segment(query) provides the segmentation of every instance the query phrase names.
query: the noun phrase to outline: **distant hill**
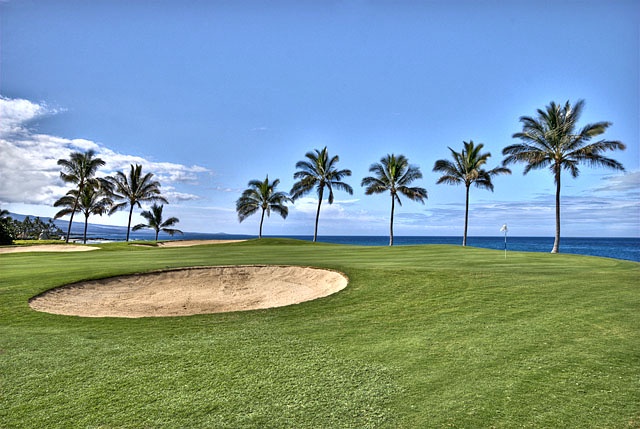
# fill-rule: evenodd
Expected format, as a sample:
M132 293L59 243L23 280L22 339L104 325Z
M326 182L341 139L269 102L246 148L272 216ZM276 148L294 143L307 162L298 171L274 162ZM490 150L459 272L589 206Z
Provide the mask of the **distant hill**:
M93 240L124 240L126 237L126 232L127 228L124 226L117 226L97 224L89 222L87 229L87 238ZM84 217L75 215L72 225L70 239L76 239L82 238L84 231ZM130 235L135 234L135 239L145 240L154 238L154 232L150 230L146 231L138 231ZM53 220L54 224L66 233L68 228L68 221L59 219ZM11 218L22 221L28 216L33 219L37 216L10 213ZM40 216L40 219L47 223L52 218Z
M126 239L127 227L97 224L89 222L87 229L87 239L93 241L123 241ZM251 238L250 236L222 233L224 232L214 234L208 233L184 232L184 235L176 234L173 237L165 233L160 233L159 240L183 239L226 239ZM78 240L82 239L84 228L84 217L75 215L71 230L70 240ZM130 232L130 240L155 240L155 233L152 229L139 230L141 231ZM58 219L53 221L56 226L63 230L66 235L68 227L68 221ZM33 220L36 216L11 213L8 215L17 220L22 221L28 216ZM48 222L50 218L41 216L41 220Z

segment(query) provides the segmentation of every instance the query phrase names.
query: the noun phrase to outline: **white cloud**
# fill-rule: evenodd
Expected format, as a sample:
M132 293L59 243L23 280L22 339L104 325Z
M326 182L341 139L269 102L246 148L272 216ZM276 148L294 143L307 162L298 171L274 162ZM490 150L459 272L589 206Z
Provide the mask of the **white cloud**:
M187 166L175 163L151 161L139 156L118 153L98 143L84 139L72 139L36 133L28 128L29 122L42 116L56 114L62 110L49 108L45 103L37 104L25 99L12 99L0 96L0 151L1 155L0 160L0 202L6 204L17 203L49 205L67 192L68 186L59 179L60 167L56 164L59 159L68 158L71 152L93 149L107 164L98 172L98 176L106 176L118 171L128 171L131 164L143 164L143 172L152 172L165 188L174 184L197 184L199 175L210 171L200 166ZM200 198L196 195L173 190L169 198L178 201L194 200Z
M225 187L218 186L211 188L211 189L217 192L226 193L235 193L239 194L243 192L244 188L237 188Z
M143 166L143 173L152 172L157 180L164 184L169 183L178 184L182 183L197 184L198 180L198 174L210 172L209 170L200 166L187 166L180 164L165 162L157 162L151 161L139 156L122 154L113 151L105 147L100 146L97 151L99 155L106 163L104 171L107 175L115 173L117 171L124 171L128 172L132 164L139 164Z
M321 212L321 216L326 217L343 217L346 213L346 208L359 201L358 199L342 200L334 200L333 204L329 204L326 199L322 201ZM290 212L293 208L294 211L306 214L316 215L318 203L318 199L311 197L303 197L296 200L294 204L290 205Z
M600 186L593 189L594 192L631 192L637 195L640 191L640 169L622 174L611 176L607 176L602 179L604 183Z
M70 144L76 149L82 151L94 150L94 151L98 152L102 149L97 143L84 139L73 139ZM44 136L50 138L55 138L50 136Z
M165 186L162 190L162 194L168 199L170 203L174 203L184 201L194 201L202 199L200 196L193 194L176 191L174 187L170 186Z
M0 95L0 117L2 120L0 123L0 136L23 134L28 133L26 126L28 122L38 117L48 114L50 111L45 104L37 104L24 99L9 99Z
M599 236L640 235L639 223L640 217L640 202L636 199L629 199L624 196L596 196L588 193L587 195L561 196L561 230L563 236ZM553 236L555 229L555 194L537 194L527 200L517 201L480 201L471 203L469 217L469 235L496 235L501 224L508 223L513 235L544 235ZM461 233L464 223L464 203L441 205L427 210L429 217L425 219L430 228L435 228L456 225ZM608 218L609 222L602 222Z

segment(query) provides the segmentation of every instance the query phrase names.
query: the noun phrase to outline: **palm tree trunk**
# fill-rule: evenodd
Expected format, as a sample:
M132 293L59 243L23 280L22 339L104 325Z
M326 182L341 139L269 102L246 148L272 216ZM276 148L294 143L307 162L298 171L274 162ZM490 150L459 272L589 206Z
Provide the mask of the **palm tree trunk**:
M157 243L159 234L159 229L156 229L155 232L155 240Z
M317 234L319 218L320 210L323 197L324 186L322 186L319 190L319 199L317 211L316 216L314 234L313 242L316 242L317 238Z
M466 185L466 195L465 216L465 220L464 229L463 242L462 246L465 247L467 243L468 224L469 202L469 198L470 184Z
M560 193L561 187L560 166L556 166L556 172L555 170L556 180L556 224L554 244L551 253L559 253L560 235Z
M84 231L83 240L83 244L86 244L87 240L87 236L88 218L90 216L86 215L85 218Z
M130 230L130 226L132 218L132 214L134 207L134 203L130 204L130 209L129 213L127 230L126 239L127 243L129 240Z
M389 246L393 246L393 229L394 215L395 201L395 197L392 193L391 197L392 199L391 209L390 222L390 239Z
M69 222L67 235L66 236L65 243L67 243L69 242L70 232L73 220L74 215L77 208L78 198L79 200L79 193L74 202L74 205L72 210L71 215Z
M263 223L264 219L265 209L262 209L261 219L260 223L259 232L259 239L263 238L262 237L262 233Z

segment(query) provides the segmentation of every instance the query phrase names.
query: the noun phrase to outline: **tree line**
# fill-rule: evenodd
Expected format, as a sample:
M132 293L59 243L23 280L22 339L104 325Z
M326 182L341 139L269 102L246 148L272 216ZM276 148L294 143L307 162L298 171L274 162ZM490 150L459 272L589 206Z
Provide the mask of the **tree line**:
M464 230L462 246L466 246L467 241L470 186L493 191L492 177L503 174L512 174L507 165L520 163L524 165L523 175L532 170L548 168L552 173L556 187L555 200L555 235L552 253L558 253L560 242L560 207L561 173L566 170L574 178L578 177L580 164L624 171L622 164L602 154L607 151L622 150L626 148L622 142L602 139L592 143L593 138L602 135L612 123L604 121L597 122L578 128L578 122L584 107L584 99L572 105L568 100L563 106L552 102L543 109L537 109L535 116L523 116L519 118L523 130L511 136L520 141L504 148L502 165L491 169L485 168L491 153L482 151L484 144L475 144L472 140L464 142L460 152L449 147L451 159L440 159L435 162L433 171L442 174L435 184L464 185L466 189ZM261 239L265 213L268 217L272 210L285 219L288 215L287 203L294 203L299 198L315 190L318 197L313 241L316 241L321 206L326 192L328 204L332 204L334 200L334 189L353 194L353 188L343 180L353 173L348 169L338 169L339 156L329 156L327 147L305 153L305 159L297 162L293 178L297 180L288 194L276 191L280 179L250 180L247 188L236 202L236 209L240 223L255 213L261 212L259 234ZM418 166L410 165L405 155L392 153L384 156L369 168L371 175L362 179L361 184L367 195L389 192L391 200L389 246L393 245L393 230L395 203L401 204L400 195L423 204L428 195L426 188L408 186L423 176Z
M467 243L470 186L493 191L492 177L503 174L511 174L508 164L524 163L523 175L532 170L548 168L552 173L556 187L555 198L555 237L552 253L559 252L560 236L560 207L561 173L566 170L573 178L579 176L579 164L624 171L622 164L602 154L607 151L625 150L623 142L600 139L592 143L593 138L602 135L612 123L604 121L597 122L578 128L578 122L584 107L584 99L572 105L568 100L563 106L552 102L543 109L538 109L535 116L521 116L522 130L511 136L520 141L504 148L502 165L489 169L485 166L492 154L482 151L484 145L465 141L460 152L449 147L451 159L436 160L432 171L442 174L435 184L464 185L466 189L463 246ZM128 209L128 219L126 240L129 241L133 211L144 202L152 202L151 210L140 213L149 223L135 225L132 229L150 228L156 231L156 241L160 230L172 234L183 232L172 227L180 221L175 216L163 221L163 206L169 202L160 192L160 183L153 179L153 173L142 174L142 166L132 164L128 173L118 172L113 176L101 178L95 177L97 170L106 163L91 150L84 153L74 151L68 159L57 160L62 169L60 176L63 181L73 185L66 195L55 202L54 207L63 207L53 218L70 215L67 233L64 239L68 242L74 215L81 212L85 218L84 239L85 243L89 215L109 214ZM236 202L236 211L240 222L260 211L259 239L262 237L264 218L273 211L286 219L288 212L287 205L314 191L318 197L313 240L317 240L319 218L325 195L329 204L334 203L334 190L353 194L353 188L344 180L352 175L351 169L338 169L339 155L330 156L326 146L306 153L304 159L296 163L295 181L289 193L276 191L280 179L251 180ZM423 204L428 195L426 188L409 185L423 177L419 167L410 164L406 155L390 153L369 167L370 175L360 180L366 195L389 193L391 201L389 233L389 245L393 245L395 204L402 205L401 196ZM0 215L0 237L11 233L6 214Z
M71 152L69 159L59 159L57 163L61 168L60 178L73 186L66 194L54 203L54 207L63 207L54 215L54 219L69 215L70 218L64 242L68 243L75 214L80 213L84 215L84 224L83 243L87 242L87 228L90 215L112 214L120 210L129 209L126 240L129 241L133 211L136 207L141 208L143 202L154 202L150 210L141 211L141 216L147 220L147 224L138 224L133 227L134 231L144 228L154 229L156 242L160 231L173 235L182 231L173 228L180 220L174 217L163 220L163 206L169 202L161 193L159 182L153 179L153 173L142 174L142 166L131 164L128 174L117 172L114 176L96 177L97 170L106 164L104 160L96 157L95 151L89 150L85 152ZM42 238L38 236L19 234L17 228L9 229L8 213L4 209L0 218L0 237L3 244L10 244L14 239L21 238L33 239ZM56 228L55 236L62 236L63 232ZM47 237L54 237L50 230ZM158 206L157 202L165 203Z
M10 217L8 210L0 210L0 245L11 244L14 239L29 240L40 240L58 237L63 234L62 230L50 219L46 222L41 219L37 216L31 220L31 216L27 216L21 221Z
M65 240L68 242L74 215L76 213L84 213L85 219L83 242L86 243L86 238L88 219L91 214L102 215L106 213L110 215L118 211L128 209L128 219L126 241L129 241L133 211L136 207L141 208L141 202L154 202L150 211L142 211L141 216L148 220L148 224L138 224L133 227L134 231L144 228L150 228L155 230L155 238L157 242L159 232L163 231L173 235L182 231L170 228L180 221L174 217L163 221L162 214L164 205L157 205L157 201L168 205L168 200L160 193L160 182L153 179L153 173L142 174L142 164L131 165L128 174L118 171L115 175L102 178L95 177L98 168L106 164L102 159L96 158L93 149L84 153L76 152L72 153L69 159L59 159L58 163L62 168L60 175L62 180L75 186L67 194L55 202L54 207L65 207L57 213L54 218L71 215Z

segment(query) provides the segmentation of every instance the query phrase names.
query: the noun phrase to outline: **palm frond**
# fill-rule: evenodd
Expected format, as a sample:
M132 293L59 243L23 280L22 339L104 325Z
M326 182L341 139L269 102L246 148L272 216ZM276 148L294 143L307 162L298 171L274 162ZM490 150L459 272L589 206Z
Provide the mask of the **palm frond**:
M401 186L396 190L400 193L408 198L413 201L418 201L424 204L424 199L428 199L428 194L426 189L421 187L413 187Z
M261 188L264 182L259 180L252 180L248 182L248 189L253 189L251 190L259 189Z
M249 197L244 195L236 201L236 213L237 211L239 221L242 222L243 220L257 212L261 206L260 201L253 197Z
M126 202L113 205L118 208L115 211L123 209L128 206L134 206L141 207L141 202L160 202L168 204L168 200L161 194L159 181L153 180L153 173L146 173L143 177L142 172L142 167L139 163L135 165L131 164L129 174L127 175L120 171L116 172L114 176L107 178L112 196L115 200L125 200Z
M56 219L60 218L61 217L69 215L74 212L72 208L66 208L59 211L55 214L53 218Z
M405 164L405 168L404 172L401 171L397 180L397 185L402 186L406 185L416 180L424 178L419 168L415 166L411 165Z
M390 189L389 179L383 174L384 180L376 177L368 176L362 179L361 186L366 187L365 192L366 195L370 195L375 194L382 193Z
M353 193L353 188L348 184L344 182L338 181L332 181L331 184L334 187L339 190L346 192L350 195L354 194Z
M172 236L176 234L183 234L183 232L181 230L168 228L161 228L161 231L167 233Z
M316 185L319 181L315 177L311 176L307 176L296 182L295 182L290 192L291 197L294 201L310 192Z
M494 188L494 186L491 180L491 177L487 174L486 174L477 178L473 183L476 188L489 190L493 192Z
M307 175L316 175L316 164L311 162L305 161L298 161L295 166L296 169L301 170L294 173L294 178L299 178L303 177Z
M289 211L287 206L279 204L274 204L269 206L271 211L272 209L276 214L280 215L283 219L286 219L288 215Z
M458 185L465 182L464 181L464 180L458 176L450 175L442 175L436 182L436 184L443 184Z
M433 168L433 171L436 172L444 173L448 175L462 177L460 173L460 169L455 164L448 160L441 159L436 161Z
M252 180L248 182L248 188L244 190L241 196L236 202L236 209L238 216L240 222L262 209L269 217L271 210L286 218L288 211L286 203L292 201L285 192L276 192L275 189L280 182L279 178L269 182L268 174L264 180Z

